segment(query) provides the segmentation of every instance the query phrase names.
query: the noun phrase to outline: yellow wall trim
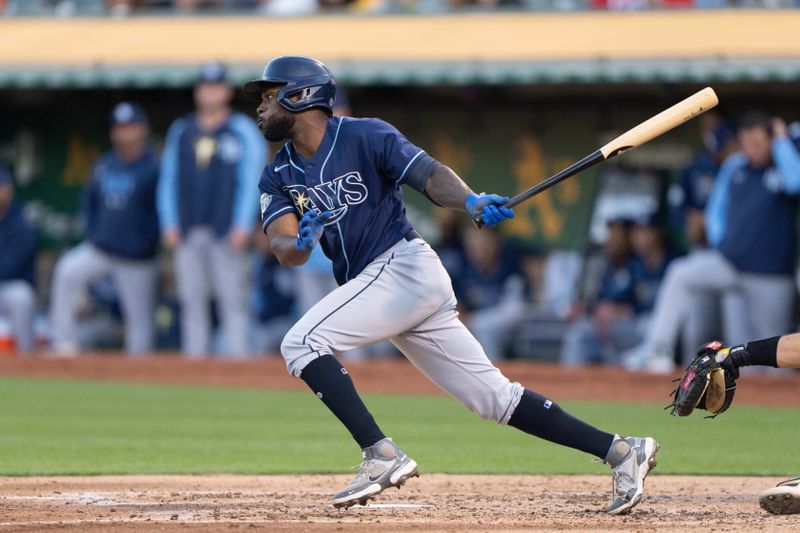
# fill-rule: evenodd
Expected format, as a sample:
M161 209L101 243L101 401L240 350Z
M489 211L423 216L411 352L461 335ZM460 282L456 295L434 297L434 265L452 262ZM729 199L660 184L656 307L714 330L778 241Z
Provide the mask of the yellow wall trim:
M722 57L737 58L800 58L800 10L770 11L731 10L628 13L516 14L395 17L321 17L283 20L252 17L213 18L56 19L0 19L0 66L30 66L53 65L84 66L95 64L194 64L213 59L242 64L257 64L277 55L290 54L310 55L325 61L452 61L618 59Z

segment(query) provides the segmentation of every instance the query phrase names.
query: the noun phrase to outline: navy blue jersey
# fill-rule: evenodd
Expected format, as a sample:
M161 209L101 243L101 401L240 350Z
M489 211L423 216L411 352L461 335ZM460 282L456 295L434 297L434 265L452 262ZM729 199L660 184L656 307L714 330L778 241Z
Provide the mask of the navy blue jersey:
M151 258L156 255L159 239L159 226L156 208L156 190L159 170L157 154L149 147L139 158L131 162L122 162L113 150L104 154L95 165L92 176L85 190L84 203L86 222L86 232L88 240L101 249L112 254L133 259Z
M682 171L681 176L681 187L683 191L684 206L700 210L704 209L713 188L714 181L719 167L707 153L702 153L694 157Z
M35 263L38 242L36 233L24 213L20 203L12 202L5 213L0 213L0 261L0 281L25 280L33 285L35 276Z
M358 119L347 117L334 117L328 120L326 132L315 154L307 160L298 155L291 142L287 142L264 171L260 180L262 221L265 232L272 220L291 212L299 218L310 210L331 211L333 215L326 225L320 243L324 252L333 262L335 278L340 286L359 274L369 263L408 234L413 229L406 215L401 185L432 161L422 150L411 143L391 125L378 119Z
M653 266L648 265L643 259L638 256L634 256L630 263L633 287L634 307L636 314L648 312L653 310L657 293L665 274L667 268L674 256L668 253L664 255L664 259L659 265Z
M602 278L597 300L601 302L611 302L619 304L624 304L635 305L635 300L633 270L632 260L628 260L622 266L617 266L609 262Z
M524 283L519 267L518 255L508 249L504 249L496 267L491 273L484 273L479 271L467 260L463 266L459 276L453 278L454 290L460 304L468 311L475 311L495 306L499 304L509 289L509 283L516 279L520 283Z
M295 289L295 272L286 267L282 267L274 256L263 259L257 269L256 282L256 288L253 305L255 314L259 322L266 324L271 320L282 317L292 315L296 296Z
M706 224L710 244L718 250L740 271L752 273L790 275L794 272L797 252L797 223L798 205L797 196L800 192L800 154L788 138L774 140L772 147L773 164L763 168L753 168L742 153L733 154L722 165L711 197L706 210Z
M255 224L257 205L251 200L259 173L267 158L267 150L264 140L252 119L235 111L223 124L213 131L202 131L196 113L178 119L170 126L164 146L158 193L158 208L162 228L166 230L179 229L184 232L198 226L212 227L219 238L226 235L232 227L248 230Z

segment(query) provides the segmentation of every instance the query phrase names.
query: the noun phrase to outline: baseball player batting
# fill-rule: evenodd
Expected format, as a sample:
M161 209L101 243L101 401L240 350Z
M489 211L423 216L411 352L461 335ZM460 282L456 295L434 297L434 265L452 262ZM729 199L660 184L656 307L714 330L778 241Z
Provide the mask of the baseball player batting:
M800 368L800 334L792 334L787 336L774 337L725 348L720 341L712 341L702 347L673 392L672 415L687 416L696 408L707 410L713 418L727 410L732 403L736 388L736 381L740 376L739 368L746 366L762 366L782 368ZM800 477L781 482L776 486L765 491L760 495L759 502L762 508L774 514L793 514L800 513Z
M506 424L540 438L592 454L612 468L613 486L612 502L605 510L611 514L626 514L642 500L646 475L655 465L659 444L651 437L626 437L601 431L563 411L554 401L509 380L490 362L480 344L459 320L452 285L436 253L415 231L406 217L402 185L416 190L438 206L462 211L489 227L515 216L505 197L494 194L475 194L453 171L407 140L396 128L379 119L332 118L336 87L333 75L323 63L305 57L279 57L267 63L261 79L246 83L244 93L258 102L257 124L269 142L287 141L262 174L259 189L263 226L272 250L283 266L302 265L318 243L332 262L339 287L310 309L287 333L280 348L290 373L303 380L350 432L362 450L360 470L350 484L331 498L337 509L363 504L389 487L399 487L418 473L417 463L386 437L360 398L348 374L333 354L389 339L421 372L479 416Z

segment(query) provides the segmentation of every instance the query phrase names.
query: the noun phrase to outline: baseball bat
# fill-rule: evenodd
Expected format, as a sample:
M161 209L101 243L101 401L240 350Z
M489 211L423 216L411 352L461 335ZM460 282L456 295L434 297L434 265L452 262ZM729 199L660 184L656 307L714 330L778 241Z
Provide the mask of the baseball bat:
M530 198L550 188L560 182L589 168L601 162L612 158L628 150L641 145L694 118L717 105L719 99L712 88L707 87L641 123L619 136L591 154L565 169L541 182L535 186L512 197L505 205L509 207L513 207Z

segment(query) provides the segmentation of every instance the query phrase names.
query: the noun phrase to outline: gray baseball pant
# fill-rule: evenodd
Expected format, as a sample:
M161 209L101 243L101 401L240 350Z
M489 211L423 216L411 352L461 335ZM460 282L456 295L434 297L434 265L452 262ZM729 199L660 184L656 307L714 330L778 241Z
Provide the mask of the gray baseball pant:
M680 330L690 314L691 307L695 302L695 295L706 298L708 294L716 294L720 296L724 331L724 341L729 344L743 343L754 338L763 338L785 333L791 326L792 311L795 295L794 283L790 276L752 274L738 272L722 254L715 250L703 250L674 261L668 269L659 291L646 343L652 351L672 353Z
M158 275L157 260L133 260L110 255L87 241L67 252L56 264L52 287L51 320L54 344L77 346L76 329L76 307L80 296L85 293L90 282L110 275L115 283L120 300L125 327L125 350L132 354L148 352L153 349L154 333L154 313Z
M16 343L16 351L21 352L33 351L35 345L34 322L36 308L36 298L34 288L25 280L11 280L9 281L0 281L0 314L9 318Z
M300 376L304 367L316 358L326 354L334 354L388 339L428 378L481 417L506 424L518 403L524 389L519 383L509 381L489 360L480 344L459 319L451 282L436 253L421 239L409 241L402 240L372 262L357 276L329 294L307 312L286 335L281 347L289 372L296 377Z
M248 353L249 316L247 304L247 253L231 249L225 238L218 238L210 228L198 227L190 230L183 238L175 253L175 271L178 294L181 306L181 326L183 350L189 357L203 357L211 352L211 325L209 303L212 295L216 301L221 320L224 342L224 353L230 355L244 355Z

